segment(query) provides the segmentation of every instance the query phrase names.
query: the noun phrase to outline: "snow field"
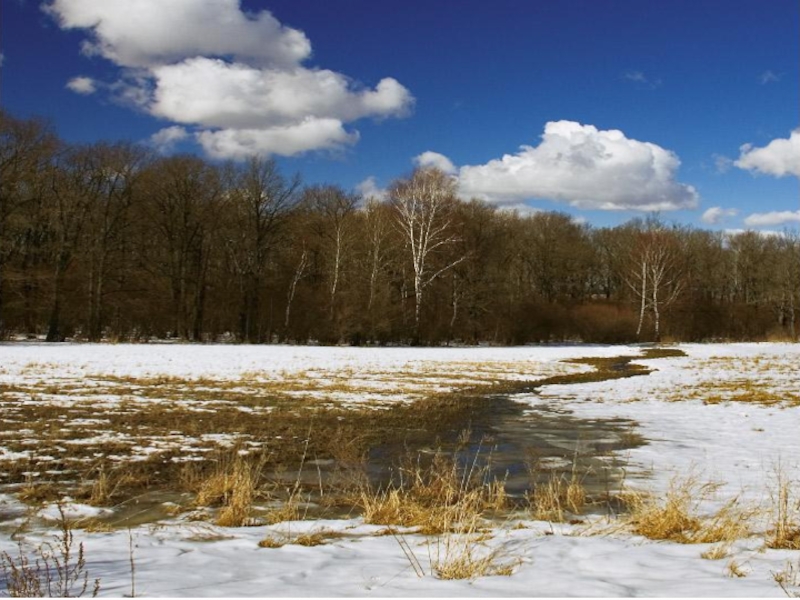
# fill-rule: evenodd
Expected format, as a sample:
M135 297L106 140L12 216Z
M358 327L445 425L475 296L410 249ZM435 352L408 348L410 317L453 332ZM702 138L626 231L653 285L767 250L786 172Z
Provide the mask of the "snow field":
M433 576L432 567L443 540L407 532L402 537L425 572L418 578L395 536L381 534L385 528L362 524L360 519L296 522L249 528L225 528L175 519L133 529L136 595L153 596L578 596L785 596L772 575L800 562L800 551L765 549L764 531L733 543L722 560L700 558L712 545L654 541L596 523L569 525L517 519L500 524L480 540L468 544L478 554L493 551L516 566L512 575L445 581ZM734 498L768 508L777 472L800 489L800 408L792 402L800 363L800 347L788 344L680 345L687 357L644 361L656 371L649 375L606 382L545 387L540 394L516 398L533 408L552 406L582 418L621 418L635 420L648 444L625 452L630 486L658 494L667 491L671 478L697 477L699 481L722 483L716 493L702 502L701 510L710 513ZM0 385L80 379L89 376L151 377L156 376L233 380L256 371L264 379L311 373L331 378L346 372L348 378L407 371L446 371L451 361L474 367L458 367L471 376L485 363L532 364L543 377L558 371L559 359L636 354L639 349L628 347L559 347L424 349L387 349L215 346L121 346L0 344ZM85 545L90 576L102 579L101 595L119 596L131 592L129 532L77 533ZM716 383L747 381L787 400L767 405L743 401L717 401ZM0 515L5 521L0 534L0 551L16 552L8 533L25 522L27 509L10 495L0 496ZM307 531L334 532L324 545L309 547L289 543L279 548L259 548L258 542L271 534L290 540ZM23 534L30 545L50 538L51 532L41 527ZM43 516L53 518L52 506Z

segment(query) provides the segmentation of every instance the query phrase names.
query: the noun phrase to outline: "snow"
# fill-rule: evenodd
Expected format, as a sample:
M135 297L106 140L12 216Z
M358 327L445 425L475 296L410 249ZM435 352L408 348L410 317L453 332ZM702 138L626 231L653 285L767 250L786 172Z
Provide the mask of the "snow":
M710 561L699 556L711 546L652 541L616 528L597 535L604 523L558 524L516 518L496 525L486 540L476 543L479 552L499 551L500 558L516 565L512 575L448 581L436 578L431 565L443 540L406 532L403 536L425 573L418 578L396 538L358 519L295 522L259 527L225 528L176 518L127 530L92 533L76 531L76 540L84 543L90 577L100 577L102 597L131 594L131 541L135 566L135 594L145 596L373 596L386 597L573 596L784 597L772 574L800 563L800 551L765 549L763 531L734 543L727 558ZM800 477L800 406L788 404L764 405L740 402L707 403L683 391L734 379L753 381L778 393L799 393L800 346L788 344L681 344L685 357L639 361L657 370L650 375L597 383L545 387L540 393L516 398L532 411L553 407L585 419L622 418L638 422L637 432L650 442L619 455L626 464L630 486L662 493L673 477L693 475L700 481L723 484L701 507L708 512L737 496L746 503L767 504L778 470L797 487ZM468 374L470 363L529 363L537 373L551 374L561 359L639 354L640 348L593 346L494 348L331 348L283 346L51 345L35 344L0 344L0 383L75 381L102 375L172 377L233 380L256 373L267 380L309 371L325 378L346 377L377 381L410 368L447 370L455 362ZM10 533L24 522L27 509L11 495L0 495L0 551L17 552ZM258 542L271 535L291 540L308 531L329 533L325 545L306 547L290 543L278 548L260 548ZM52 539L52 531L37 525L22 534L29 547ZM75 514L89 516L98 509L72 505ZM744 577L731 577L732 562ZM52 518L53 506L42 513ZM5 436L0 435L0 457Z

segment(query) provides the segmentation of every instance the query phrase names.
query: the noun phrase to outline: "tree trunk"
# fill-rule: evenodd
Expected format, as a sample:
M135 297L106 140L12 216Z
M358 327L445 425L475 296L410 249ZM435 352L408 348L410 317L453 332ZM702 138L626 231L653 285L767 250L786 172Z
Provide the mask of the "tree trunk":
M61 300L65 275L65 260L61 257L57 262L54 277L53 300L46 339L47 342L59 342L64 340L61 334Z
M644 318L645 314L646 304L646 263L644 260L642 263L641 280L642 284L640 309L639 320L636 334L638 339L640 337L643 325Z

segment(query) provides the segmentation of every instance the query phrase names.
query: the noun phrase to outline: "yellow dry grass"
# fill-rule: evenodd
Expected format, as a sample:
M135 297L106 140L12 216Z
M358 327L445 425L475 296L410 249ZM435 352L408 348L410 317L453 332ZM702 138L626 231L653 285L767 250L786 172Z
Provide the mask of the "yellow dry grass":
M412 462L402 470L403 483L378 490L367 487L361 491L359 501L365 523L409 527L416 527L422 534L438 534L454 531L466 531L475 525L487 511L499 511L506 507L507 499L502 481L486 479L488 469L475 464L460 466L456 456L446 456L438 452L428 468Z
M800 393L797 389L795 375L800 369L800 356L789 354L766 354L761 356L743 357L714 357L699 361L690 368L699 373L709 373L698 384L682 386L679 390L665 394L668 401L699 400L707 404L717 404L727 402L737 402L786 408L800 406Z
M719 484L710 483L700 484L696 478L689 477L684 479L673 478L667 491L663 498L632 492L627 495L626 501L630 510L626 518L628 525L633 533L655 540L665 540L685 544L730 543L750 534L749 522L754 513L754 509L747 509L740 506L737 498L733 499L712 515L702 515L699 511L699 505L719 488Z
M529 498L530 511L534 519L558 522L563 522L568 514L576 515L581 513L586 503L586 491L582 483L577 477L575 473L569 478L562 474L552 473L549 479L544 483L536 484Z
M800 550L800 496L795 491L790 481L788 481L780 468L777 468L774 486L770 492L771 501L770 514L770 528L766 544L770 548L777 549Z

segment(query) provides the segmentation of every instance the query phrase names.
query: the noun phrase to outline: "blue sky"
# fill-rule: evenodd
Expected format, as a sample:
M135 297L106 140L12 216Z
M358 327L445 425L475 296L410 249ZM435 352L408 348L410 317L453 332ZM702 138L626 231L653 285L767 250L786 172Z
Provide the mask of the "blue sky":
M154 144L164 152L189 151L221 160L256 153L275 155L286 172L300 171L308 183L328 182L377 192L419 164L435 164L454 173L464 197L477 196L507 208L561 210L597 225L610 225L659 209L664 219L716 229L778 229L800 225L800 60L800 4L795 0L531 0L459 1L165 0L2 0L0 103L15 116L48 116L66 141L130 139Z

